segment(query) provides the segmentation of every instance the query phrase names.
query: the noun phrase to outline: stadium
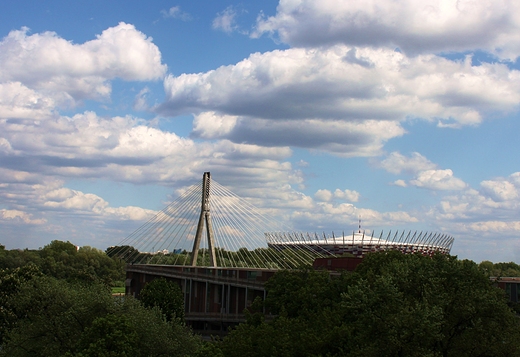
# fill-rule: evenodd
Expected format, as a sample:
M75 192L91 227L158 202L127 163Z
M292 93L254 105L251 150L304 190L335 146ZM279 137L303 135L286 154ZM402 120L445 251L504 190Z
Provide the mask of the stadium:
M349 235L342 234L338 236L333 233L328 236L324 234L320 235L314 233L292 232L273 232L265 233L265 237L269 247L278 250L292 249L299 250L306 250L314 254L323 255L341 256L346 254L358 257L363 257L366 253L390 250L396 250L405 253L419 253L427 255L433 254L437 252L445 254L449 254L454 241L454 238L446 234L422 232L418 233L396 231L392 236L391 231L383 239L383 232L378 236L374 236L374 232L369 235L360 230Z

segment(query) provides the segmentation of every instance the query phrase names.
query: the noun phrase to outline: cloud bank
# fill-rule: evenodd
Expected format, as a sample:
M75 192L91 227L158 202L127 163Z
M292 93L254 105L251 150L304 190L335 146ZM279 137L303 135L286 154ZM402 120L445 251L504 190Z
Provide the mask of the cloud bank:
M404 0L397 1L389 0L348 1L334 0L315 1L311 0L280 0L275 17L259 17L253 37L257 37L263 34L276 34L280 40L295 47L315 47L340 43L345 45L397 48L410 55L432 52L460 52L481 49L505 59L515 60L520 54L520 4L507 0L428 0L424 1Z

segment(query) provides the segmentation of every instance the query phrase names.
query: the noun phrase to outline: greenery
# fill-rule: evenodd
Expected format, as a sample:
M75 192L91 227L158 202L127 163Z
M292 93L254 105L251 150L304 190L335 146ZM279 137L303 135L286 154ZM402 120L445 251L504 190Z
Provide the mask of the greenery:
M311 266L316 256L305 250L298 250L288 249L278 250L271 248L259 248L252 250L245 248L241 248L236 251L228 251L221 248L215 248L215 253L217 261L217 265L221 267L250 267L274 269L298 268L303 265L307 266ZM191 252L183 251L167 253L168 254L158 253L143 253L130 246L115 246L107 249L106 252L109 257L119 258L129 263L140 264L188 265L191 265ZM201 248L197 258L197 266L210 266L210 255L207 249Z
M20 289L23 284L35 277L41 276L41 272L37 266L31 263L25 266L12 269L0 269L0 344L2 343L5 335L11 328L13 328L18 320L18 317L14 305L14 299L18 294Z
M112 294L124 294L126 290L127 289L123 286L115 286L117 287L112 287L111 290Z
M57 356L76 357L99 356L232 356L443 356L520 356L520 319L507 302L504 291L495 287L490 277L520 276L520 266L514 263L473 262L439 254L431 256L407 255L395 251L369 254L355 272L335 273L313 270L309 266L291 270L280 270L266 284L267 296L264 302L258 297L245 312L247 322L239 325L222 339L204 342L184 325L184 300L179 286L163 278L154 279L141 290L141 302L129 296L113 296L114 287L124 291L124 264L138 258L157 263L189 261L189 252L180 252L164 255L148 255L128 246L110 248L105 252L89 247L78 248L69 242L54 241L39 250L7 250L0 244L0 356ZM224 261L254 266L256 252L243 249L238 252L218 251L217 256ZM275 260L281 252L266 250L262 254ZM209 259L204 251L198 259Z
M116 286L124 292L124 261L117 257L109 257L105 252L89 247L78 248L69 242L54 241L40 250L7 250L0 245L0 356L28 357L51 356L83 357L92 356L188 356L197 354L201 347L201 340L190 331L178 317L182 314L178 312L166 316L162 309L163 305L152 306L144 304L130 296L112 296L112 287ZM151 298L161 301L161 296L155 297L149 294ZM183 310L183 305L175 308Z
M120 285L120 282L125 280L124 261L116 257L110 257L103 251L87 246L77 248L73 243L55 240L41 249L37 250L7 250L2 246L0 246L0 269L11 269L23 267L27 265L33 264L39 268L43 274L49 276L70 281L83 281L100 282L110 286L115 285Z
M240 325L225 338L211 343L213 349L226 356L458 356L520 356L520 320L508 306L503 291L495 287L477 263L440 254L430 257L419 255L405 255L398 252L369 254L355 272L332 277L326 272L309 270L283 271L276 274L267 284L268 295L264 305L275 317L271 319L260 312L262 308L255 308L249 313L248 323Z
M195 336L182 324L177 321L168 322L158 308L149 309L130 296L113 298L106 286L98 283L69 282L51 277L35 277L20 285L18 293L10 299L18 321L5 335L0 356L50 356L184 356L193 354L199 349L200 339Z
M520 277L520 265L513 262L505 263L493 263L489 261L484 261L479 264L479 266L483 272L484 271L488 276L493 277Z
M147 284L140 292L140 299L145 307L155 307L159 308L167 320L170 321L177 319L184 320L184 298L181 290L178 284L174 283L163 278L157 278Z

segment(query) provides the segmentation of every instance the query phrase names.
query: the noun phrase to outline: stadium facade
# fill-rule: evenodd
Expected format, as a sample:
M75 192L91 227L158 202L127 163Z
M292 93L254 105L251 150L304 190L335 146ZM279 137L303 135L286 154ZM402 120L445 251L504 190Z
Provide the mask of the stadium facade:
M378 236L359 231L348 235L343 234L339 235L332 234L330 235L302 232L269 232L264 234L269 247L278 250L291 249L302 250L306 250L312 253L324 255L340 256L346 254L352 255L358 257L363 257L366 253L390 250L396 250L405 253L419 253L427 255L433 254L437 252L445 254L449 254L454 241L454 238L446 234L427 232L413 233L410 231L395 232L393 235L391 231L385 237L382 231Z

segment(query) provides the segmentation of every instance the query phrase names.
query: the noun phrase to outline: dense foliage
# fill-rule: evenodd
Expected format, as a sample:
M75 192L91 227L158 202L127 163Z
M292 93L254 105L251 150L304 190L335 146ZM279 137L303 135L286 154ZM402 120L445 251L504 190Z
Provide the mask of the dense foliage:
M275 317L252 311L246 324L240 325L221 341L214 342L212 347L225 356L450 356L520 356L520 320L508 306L503 291L495 287L479 266L473 262L443 255L428 257L420 255L406 255L396 252L370 254L354 273L331 277L327 272L307 270L278 272L267 284L268 294L264 305Z
M43 276L34 278L21 285L17 295L12 298L12 305L19 321L6 333L0 356L24 357L29 356L75 356L185 356L194 353L198 348L199 340L179 322L167 322L159 309L147 309L138 301L130 297L113 297L104 284L71 282Z
M124 280L125 274L124 269L125 261L115 257L111 258L105 252L88 246L78 247L69 242L58 241L56 240L38 250L7 250L2 246L0 246L0 269L10 269L23 267L30 264L36 265L41 271L45 275L69 281L97 281L112 286L121 285Z
M184 320L184 297L178 284L174 283L163 278L157 278L147 284L140 292L140 300L145 307L158 307L169 322L176 319Z
M506 263L500 262L502 263L493 263L489 261L484 261L479 264L479 266L488 276L493 277L520 277L520 265L513 262Z
M297 268L303 265L310 266L317 255L303 249L299 250L286 249L280 250L269 248L259 248L252 250L243 247L235 251L231 251L220 248L214 248L218 267L252 267L272 269L280 269ZM140 252L132 246L117 246L106 249L107 256L116 257L129 263L138 264L190 265L191 265L191 253L185 250L181 250L168 253L159 252L153 253L148 253ZM210 255L207 249L201 248L197 257L197 266L210 266Z
M111 296L109 286L121 284L124 279L124 263L136 258L159 259L159 256L150 256L131 247L109 248L106 253L90 247L79 248L68 242L54 241L39 250L6 250L0 245L0 356L60 356L75 357L98 356L324 356L512 356L520 356L520 319L508 305L503 291L494 286L490 277L520 276L520 267L514 263L473 262L443 255L425 256L386 252L369 254L355 272L342 274L305 268L280 271L266 283L267 295L265 301L255 300L246 312L247 322L239 325L223 339L204 343L182 323L184 311L183 298L179 286L164 279L154 279L141 292L141 302L129 296ZM251 252L243 250L239 252L219 252L219 256L247 263ZM161 257L170 259L189 258L187 252L177 252Z
M164 306L161 299L163 291L158 291L159 296L148 295L160 303L148 307L130 296L113 296L109 287L124 279L124 262L117 258L111 258L103 252L89 247L78 248L69 242L54 241L38 251L24 250L6 250L0 245L0 356L41 357L65 356L72 357L100 356L104 357L121 356L184 356L195 355L201 346L201 340L190 331L180 320L172 317L181 313L161 310ZM182 293L168 285L170 298L182 298Z

